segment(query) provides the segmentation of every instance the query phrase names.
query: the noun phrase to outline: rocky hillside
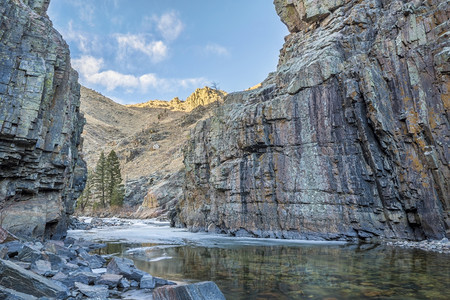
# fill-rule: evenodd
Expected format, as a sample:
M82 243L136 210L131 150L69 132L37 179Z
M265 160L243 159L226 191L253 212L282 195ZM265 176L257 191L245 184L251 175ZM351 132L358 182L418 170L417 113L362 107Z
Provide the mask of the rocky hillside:
M30 0L24 1L0 0L0 226L22 236L41 238L58 238L64 236L67 226L68 214L72 214L76 198L84 187L86 169L83 161L78 155L80 144L80 135L85 121L79 112L80 96L77 72L72 69L70 63L69 48L61 36L53 27L46 13L49 1Z
M81 87L81 110L84 114L87 121L83 131L84 145L83 152L89 168L95 168L99 155L102 150L106 153L114 149L117 153L121 162L122 170L122 176L125 180L126 190L126 204L130 206L140 205L147 198L146 205L150 207L159 209L158 214L168 211L167 201L175 201L182 196L181 188L183 180L183 159L182 150L189 135L190 130L199 119L209 116L221 100L225 92L211 89L207 87L195 91L186 101L182 101L177 98L171 101L151 101L141 104L124 106L113 101L88 88Z
M418 240L426 238L440 239L449 234L449 132L448 128L450 53L449 1L352 0L318 1L294 0L274 0L276 11L290 31L280 55L277 71L269 75L259 89L229 94L216 115L196 125L185 153L186 176L185 199L178 207L177 224L191 229L263 237L346 240L382 237Z
M172 111L184 111L189 112L193 110L199 106L205 106L216 101L220 101L228 94L222 90L214 89L205 86L204 88L199 88L194 91L184 102L177 97L176 97L169 101L157 100L153 100L143 103L128 105L128 107L149 108L161 108L168 109Z

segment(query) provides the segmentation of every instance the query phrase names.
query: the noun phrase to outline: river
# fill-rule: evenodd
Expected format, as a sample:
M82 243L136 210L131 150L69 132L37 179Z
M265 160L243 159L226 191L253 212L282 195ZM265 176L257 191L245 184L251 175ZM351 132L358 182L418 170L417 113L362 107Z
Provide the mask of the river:
M148 220L131 220L128 225L87 230L70 230L68 236L106 243L107 247L100 250L99 254L114 254L132 259L137 267L155 276L175 281L192 282L211 280L217 283L227 299L319 299L323 300L342 299L449 299L450 273L450 255L424 251L415 249L405 249L381 245L365 244L358 245L335 242L319 242L266 239L238 238L206 233L192 233L182 229L171 228L165 223Z

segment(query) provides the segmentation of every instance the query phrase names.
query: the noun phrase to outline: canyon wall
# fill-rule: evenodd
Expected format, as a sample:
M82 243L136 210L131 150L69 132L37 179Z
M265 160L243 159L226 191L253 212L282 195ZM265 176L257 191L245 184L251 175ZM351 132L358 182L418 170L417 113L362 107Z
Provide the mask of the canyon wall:
M216 115L197 124L185 152L186 179L184 186L184 199L177 208L176 224L194 230L230 233L237 236L342 240L380 238L399 238L417 240L426 238L439 239L449 235L449 132L448 128L450 53L449 1L429 0L425 1L375 0L352 1L348 0L274 0L276 11L290 31L280 55L278 69L266 79L258 89L229 94Z
M85 164L78 154L81 142L80 135L85 121L79 110L80 89L77 74L71 67L68 45L54 28L46 13L49 0L0 0L0 210L0 225L14 233L23 236L41 238L59 238L65 235L68 217L73 212L75 201L85 184Z

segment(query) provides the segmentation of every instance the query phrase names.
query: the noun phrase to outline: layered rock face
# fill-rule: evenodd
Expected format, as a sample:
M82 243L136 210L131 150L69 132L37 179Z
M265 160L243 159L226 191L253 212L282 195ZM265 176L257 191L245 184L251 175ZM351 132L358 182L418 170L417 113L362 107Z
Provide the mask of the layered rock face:
M184 201L178 207L177 224L195 230L207 230L262 237L324 239L400 238L418 240L425 238L439 239L449 235L449 204L448 129L450 50L450 2L434 0L423 1L375 0L351 1L275 0L276 11L290 31L281 53L277 71L270 74L259 89L230 94L216 116L197 124L185 153L186 176Z
M0 197L0 225L14 233L25 236L56 238L65 236L67 215L73 212L74 203L84 186L86 172L84 163L78 154L81 142L80 137L85 118L79 113L80 88L77 81L78 75L71 67L68 47L59 33L54 29L46 13L49 0L0 0Z

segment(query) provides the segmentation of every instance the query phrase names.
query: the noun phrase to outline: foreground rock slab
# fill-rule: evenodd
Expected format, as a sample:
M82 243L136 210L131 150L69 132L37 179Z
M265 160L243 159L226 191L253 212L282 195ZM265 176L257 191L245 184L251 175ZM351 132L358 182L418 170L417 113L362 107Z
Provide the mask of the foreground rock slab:
M156 300L226 300L223 294L215 283L210 281L178 286L165 286L157 288L153 291L153 299Z
M31 295L26 294L10 289L0 286L0 299L13 300L32 300L39 299Z
M16 289L20 286L20 291L26 294L38 297L48 297L52 298L63 299L68 296L66 289L46 278L38 275L19 266L12 262L0 259L0 286L11 289Z

